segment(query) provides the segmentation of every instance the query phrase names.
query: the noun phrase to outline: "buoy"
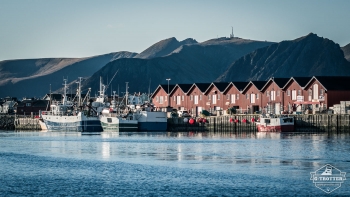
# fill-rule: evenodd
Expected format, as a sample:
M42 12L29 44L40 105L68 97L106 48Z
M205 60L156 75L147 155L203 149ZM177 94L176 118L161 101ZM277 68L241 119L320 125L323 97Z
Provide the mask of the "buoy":
M189 121L190 124L194 124L195 122L195 121L192 117Z
M203 122L202 121L202 118L200 118L196 121L199 123Z
M234 122L237 123L240 121L237 119L235 119Z
M232 123L233 122L233 118L231 118L228 120Z
M251 122L255 122L255 119L253 118L251 118Z
M242 122L245 123L248 121L245 119L243 119Z
M209 122L207 120L203 118L202 122L204 123Z

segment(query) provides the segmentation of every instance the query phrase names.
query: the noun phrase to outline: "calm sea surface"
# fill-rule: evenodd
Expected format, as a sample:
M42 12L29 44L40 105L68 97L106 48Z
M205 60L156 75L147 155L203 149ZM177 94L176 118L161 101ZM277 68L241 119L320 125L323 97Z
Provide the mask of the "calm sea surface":
M176 133L167 132L159 133L105 133L98 135L82 135L78 133L50 132L13 132L0 131L0 196L7 196L283 196L330 196L339 195L350 196L350 180L345 180L341 187L331 193L327 194L316 187L310 178L310 172L314 172L325 165L329 164L350 175L350 134L315 134L243 133L195 133L190 132Z

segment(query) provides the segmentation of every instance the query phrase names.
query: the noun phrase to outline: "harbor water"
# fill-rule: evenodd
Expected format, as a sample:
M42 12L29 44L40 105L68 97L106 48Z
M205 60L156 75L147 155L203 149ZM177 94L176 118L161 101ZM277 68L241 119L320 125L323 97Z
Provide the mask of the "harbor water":
M0 131L0 196L325 196L336 195L350 196L350 180L345 180L340 187L328 194L315 186L311 178L311 173L329 164L343 172L350 173L350 137L349 133L338 134L334 133L266 133L244 132L237 133L189 132L104 133L96 135L84 135L80 133L54 132L28 132Z

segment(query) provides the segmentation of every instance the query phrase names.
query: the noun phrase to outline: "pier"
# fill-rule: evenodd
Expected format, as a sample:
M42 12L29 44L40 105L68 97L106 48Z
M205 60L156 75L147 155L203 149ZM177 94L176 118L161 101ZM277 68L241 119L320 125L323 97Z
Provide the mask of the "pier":
M168 131L198 131L221 132L247 132L245 131L257 132L256 123L259 119L259 115L251 114L245 114L243 115L232 115L224 116L210 117L204 118L208 121L205 123L197 123L191 124L185 121L184 122L184 118L168 118ZM350 132L350 114L308 114L306 115L287 115L294 117L295 125L295 132Z
M187 122L182 118L168 118L168 131L174 131L172 132L183 131L222 132L257 132L256 123L259 119L259 115L253 114L245 114L243 115L238 115L218 116L206 117L206 122L202 123L196 122L192 124L188 123L189 118L187 118ZM308 114L306 115L287 115L289 116L293 116L295 121L295 132L346 132L350 133L350 114ZM42 130L38 119L34 116L14 115L0 115L0 130Z
M29 115L28 116L22 115L0 115L0 130L41 130L41 126L40 126L38 118L35 118L35 116Z

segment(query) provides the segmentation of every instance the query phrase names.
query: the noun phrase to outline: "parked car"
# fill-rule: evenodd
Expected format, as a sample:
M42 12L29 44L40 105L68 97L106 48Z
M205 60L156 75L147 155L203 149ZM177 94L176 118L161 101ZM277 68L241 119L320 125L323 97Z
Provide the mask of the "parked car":
M178 110L179 117L191 117L191 116L188 112L187 110Z

